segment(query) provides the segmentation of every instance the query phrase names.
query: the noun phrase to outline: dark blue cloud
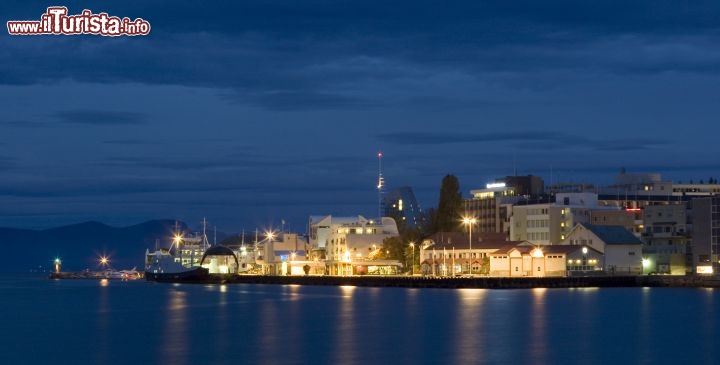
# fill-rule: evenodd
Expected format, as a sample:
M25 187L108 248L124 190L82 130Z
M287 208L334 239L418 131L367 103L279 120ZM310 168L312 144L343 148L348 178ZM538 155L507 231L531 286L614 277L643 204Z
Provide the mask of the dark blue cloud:
M642 150L664 145L668 142L661 139L641 138L609 139L602 140L585 136L569 134L565 132L537 131L523 131L517 132L474 133L462 132L397 132L383 133L376 136L381 142L401 145L439 145L465 143L494 143L517 142L512 146L521 150L536 150L572 148L584 148L602 151L623 151Z
M503 82L520 83L530 74L548 72L634 74L672 72L718 73L720 64L719 5L711 2L678 5L670 1L610 1L586 2L564 1L507 3L503 1L445 3L434 1L396 1L391 4L369 1L311 1L307 2L261 1L201 5L191 2L94 3L69 1L67 5L71 13L86 8L150 21L154 31L145 37L20 37L2 36L0 44L5 51L0 57L0 84L31 84L70 79L86 82L116 83L125 82L206 87L230 90L228 100L272 110L353 109L387 105L389 90L364 89L361 85L409 79L422 80L451 70L480 78L507 73L515 75ZM5 4L2 12L12 19L37 18L47 4ZM443 107L442 95L430 92L427 98L395 93L394 103ZM549 88L557 75L548 74L530 87ZM484 101L470 96L464 103L469 106Z
M66 110L53 113L52 118L60 123L69 124L98 125L137 125L146 123L146 115L141 113L125 111L113 111L91 110Z
M63 3L73 14L85 9L147 20L153 25L149 36L115 38L94 36L0 36L0 99L7 101L0 115L4 135L0 178L1 216L38 213L49 217L107 215L167 217L222 215L227 222L288 214L300 222L306 214L342 213L355 214L375 211L376 149L387 151L384 169L389 186L412 185L424 205L434 204L442 175L453 172L461 178L464 192L515 170L547 176L550 170L576 181L583 179L606 180L623 165L633 170L707 175L718 166L693 163L699 154L716 155L714 142L720 58L720 4L714 2L626 1L365 1L244 1L209 4L187 1L68 2ZM37 19L50 3L7 1L0 3L0 13L7 19ZM689 141L657 126L670 125L689 131L703 130Z
M17 128L22 129L29 128L33 129L34 128L41 128L50 127L54 125L51 123L40 121L16 120L11 121L6 121L0 122L0 125L7 128Z
M10 157L0 155L0 170L8 170L15 169L19 167L17 159ZM0 148L4 144L0 142Z

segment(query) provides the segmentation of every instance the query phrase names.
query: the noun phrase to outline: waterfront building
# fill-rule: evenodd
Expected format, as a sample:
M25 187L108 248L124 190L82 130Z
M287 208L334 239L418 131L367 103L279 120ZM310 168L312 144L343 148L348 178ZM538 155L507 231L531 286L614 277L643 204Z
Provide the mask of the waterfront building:
M590 223L595 213L602 221L602 217L614 217L613 210L618 212L619 208L602 206L598 204L598 197L596 193L586 192L582 193L559 193L555 195L555 202L551 203L520 205L512 206L512 214L510 218L510 239L517 241L526 240L537 245L545 245L558 244L565 240L571 229L578 223Z
M600 226L587 223L580 223L575 225L566 239L561 243L567 245L574 245L587 246L603 254L604 257L603 268L606 274L613 275L613 274L636 275L642 273L642 242L631 232L621 226Z
M307 240L302 236L295 233L283 232L278 235L271 233L267 234L266 240L263 244L262 248L266 253L262 263L268 267L267 273L275 275L305 275L304 265L308 265L315 269L313 273L317 273L319 265L317 260L309 260L307 256L308 246Z
M381 255L380 251L385 239L398 236L399 234L395 220L389 217L382 217L379 221L367 219L363 216L345 217L315 216L310 218L310 236L309 240L310 248L313 252L310 260L324 260L327 274L334 275L377 274L393 274L399 272L402 264L395 260L380 260Z
M692 263L691 268L695 273L707 275L720 273L720 196L694 198L691 203L692 207L692 242L688 246L688 252Z
M644 207L642 214L644 228L641 237L643 244L643 273L655 273L679 275L685 275L688 268L692 268L692 257L686 255L690 234L689 217L685 201L677 204L665 205L649 205Z
M462 232L438 232L423 240L420 246L420 258L421 272L425 275L438 275L443 276L465 274L487 274L489 269L489 255L504 246L516 244L521 242L509 242L503 234L480 234L472 237L472 244L469 243L470 235Z
M585 275L602 273L604 257L602 253L588 246L553 245L543 246L535 246L524 243L504 247L490 254L489 259L490 266L489 275L495 277L562 277L572 275Z

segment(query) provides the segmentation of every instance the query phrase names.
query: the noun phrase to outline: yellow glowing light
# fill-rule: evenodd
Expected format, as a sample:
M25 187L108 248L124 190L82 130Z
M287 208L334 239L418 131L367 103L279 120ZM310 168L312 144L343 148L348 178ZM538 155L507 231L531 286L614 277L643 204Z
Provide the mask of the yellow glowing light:
M181 236L183 235L177 234L173 237L174 242L177 244L179 244L183 237Z
M105 256L101 256L99 262L100 260L100 264L105 265L107 265L109 262L109 258Z
M462 219L462 223L466 225L475 224L477 223L477 218L473 217L463 217Z
M265 234L266 238L270 241L274 240L275 237L275 233L272 231L266 231Z

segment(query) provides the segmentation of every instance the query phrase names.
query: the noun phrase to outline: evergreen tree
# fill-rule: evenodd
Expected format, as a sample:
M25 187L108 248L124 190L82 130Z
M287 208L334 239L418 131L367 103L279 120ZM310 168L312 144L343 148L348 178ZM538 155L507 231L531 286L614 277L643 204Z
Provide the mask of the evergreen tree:
M438 206L433 218L433 232L450 231L456 231L460 227L458 223L462 201L459 182L456 176L448 174L443 178L439 198Z

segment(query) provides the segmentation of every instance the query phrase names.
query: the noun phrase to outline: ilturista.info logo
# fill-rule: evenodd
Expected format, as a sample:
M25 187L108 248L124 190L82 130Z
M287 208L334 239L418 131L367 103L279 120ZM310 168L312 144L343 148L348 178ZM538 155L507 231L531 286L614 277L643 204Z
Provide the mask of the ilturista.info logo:
M131 21L128 17L121 18L103 13L95 14L86 9L79 14L69 16L67 7L55 6L47 8L47 12L42 14L39 21L19 20L7 21L8 32L12 35L72 35L87 34L107 36L120 36L125 35L132 36L149 34L151 28L149 22L139 18Z

